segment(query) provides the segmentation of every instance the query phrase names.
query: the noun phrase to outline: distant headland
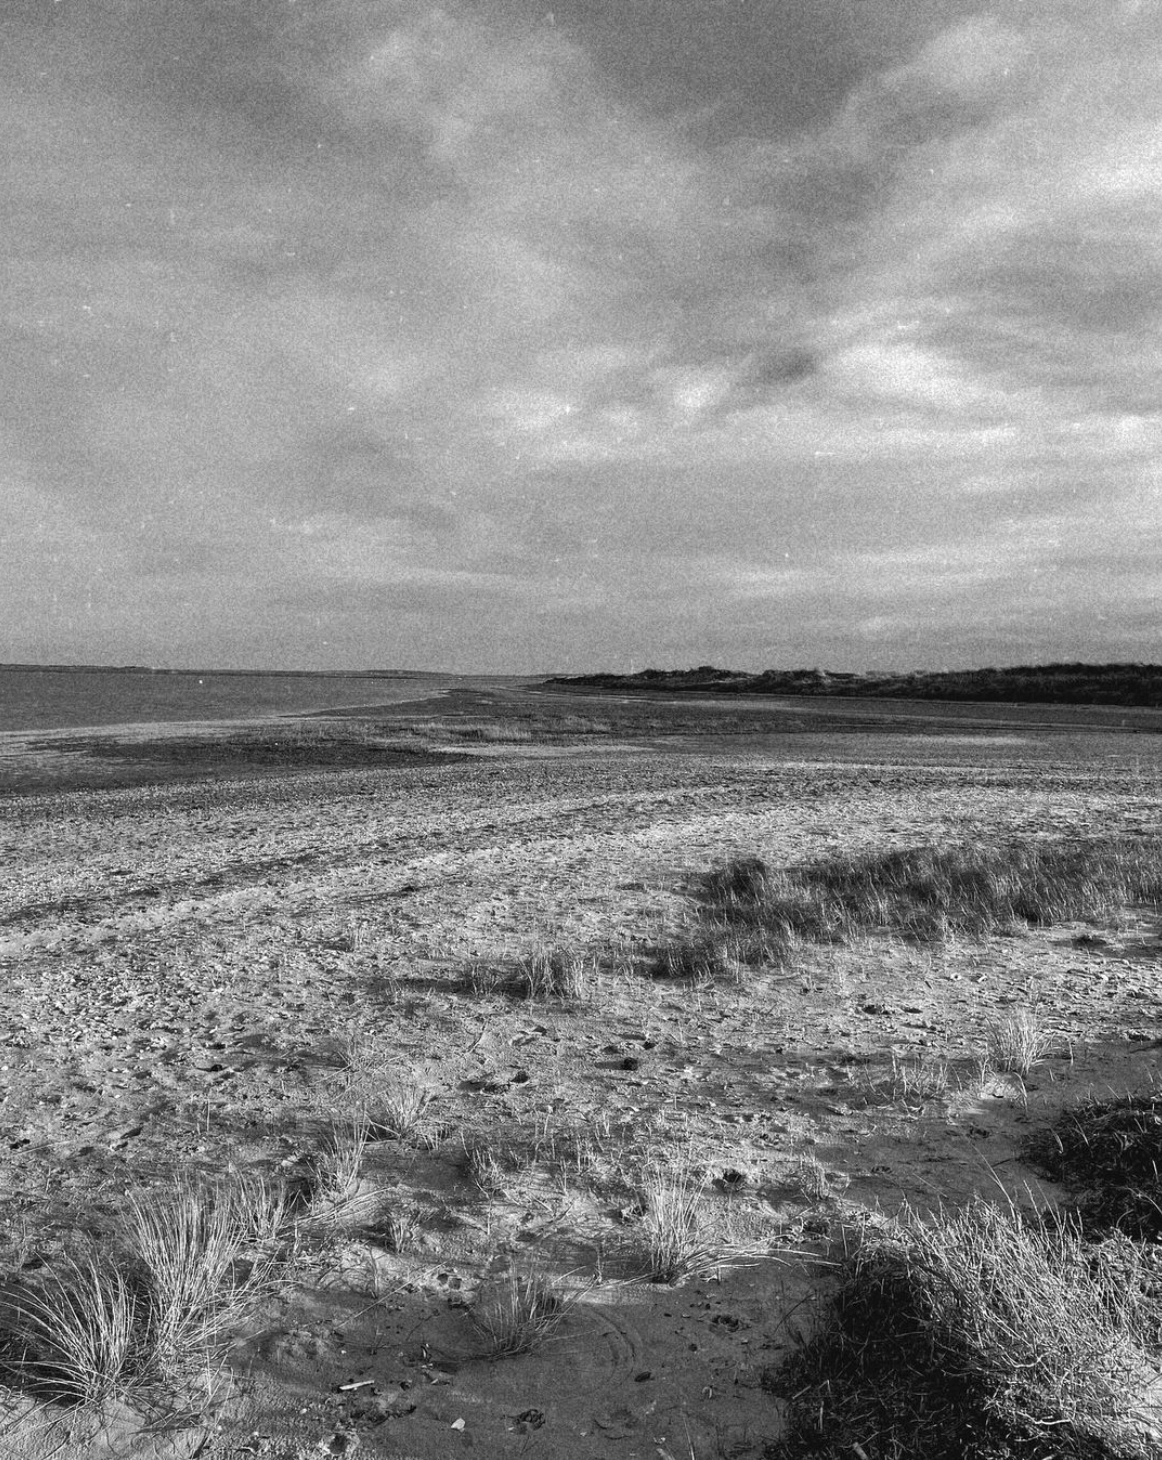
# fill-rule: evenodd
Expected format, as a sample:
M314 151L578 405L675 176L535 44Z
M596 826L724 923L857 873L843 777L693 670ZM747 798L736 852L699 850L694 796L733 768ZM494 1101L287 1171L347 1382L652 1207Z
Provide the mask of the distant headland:
M834 672L817 669L767 670L755 673L739 672L706 665L684 670L647 669L633 674L601 673L556 677L547 683L632 693L683 692L717 695L823 696L961 701L980 701L1162 707L1162 665L1134 663L1052 663L1048 664L964 670L881 673Z

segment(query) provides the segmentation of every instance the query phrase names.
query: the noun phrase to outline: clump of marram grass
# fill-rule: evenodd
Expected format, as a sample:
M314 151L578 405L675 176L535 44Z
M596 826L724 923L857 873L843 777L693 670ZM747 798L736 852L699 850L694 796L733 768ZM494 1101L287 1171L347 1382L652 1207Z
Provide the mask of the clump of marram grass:
M922 1054L909 1058L903 1058L893 1051L891 1058L891 1074L887 1084L893 1099L922 1103L941 1099L947 1094L949 1083L949 1067L947 1059L928 1057Z
M711 1184L708 1170L694 1161L688 1149L658 1151L647 1164L636 1185L642 1220L635 1253L626 1255L644 1261L643 1277L655 1284L676 1284L687 1278L709 1275L771 1256L770 1242L764 1237L754 1241L739 1232L737 1221L711 1224L702 1202Z
M573 1002L583 1000L589 992L593 973L592 962L575 949L555 944L545 944L533 948L519 960L504 990L514 996L536 1001L555 999Z
M494 961L483 958L472 958L464 966L461 972L459 983L461 991L478 996L487 996L504 992L503 984L508 973Z
M332 1148L345 1144L361 1150L367 1139L390 1139L421 1144L429 1139L431 1106L434 1100L432 1088L420 1069L398 1065L393 1052L359 1029L351 1029L344 1044L342 1085L338 1093L338 1105L349 1113L349 1126L345 1140L338 1140L333 1121Z
M744 935L740 944L753 958L785 963L799 942L836 943L872 931L891 931L922 942L937 942L949 935L979 936L1061 921L1110 919L1132 904L1162 904L1162 837L1124 837L1119 838L979 844L940 848L929 846L832 858L797 868L771 870L754 858L740 858L708 873L702 886L703 902L710 916L728 921Z
M0 1300L0 1369L6 1383L53 1402L99 1410L112 1400L125 1400L148 1378L150 1354L145 1334L147 1301L137 1282L99 1249L91 1247L65 1254L51 1265L48 1276L34 1286L10 1285Z
M1158 1407L1156 1356L1149 1351L1158 1334L1158 1307L1148 1263L1134 1243L1120 1242L1116 1253L1090 1247L1074 1232L977 1199L961 1212L926 1221L909 1211L896 1221L869 1218L848 1234L848 1250L815 1331L765 1382L786 1401L788 1430L773 1453L782 1459L860 1455L882 1460L1144 1460L1157 1456L1162 1420Z
M384 1192L364 1179L364 1168L371 1125L365 1110L356 1104L344 1118L334 1119L327 1141L310 1161L307 1179L306 1205L298 1220L298 1231L315 1242L328 1243L337 1233L376 1225L382 1220L385 1203Z
M404 1220L398 1215L391 1193L365 1174L367 1146L377 1127L361 1106L352 1108L345 1117L334 1120L328 1138L307 1164L302 1210L296 1214L295 1235L316 1258L332 1249L337 1241L354 1234L384 1238L388 1246L394 1248L401 1237L406 1245L410 1233L403 1232Z
M810 1201L822 1201L831 1194L831 1186L827 1169L817 1157L809 1153L799 1155L789 1174L789 1184L805 1198Z
M537 1002L548 1001L581 1002L591 994L596 973L595 960L576 949L557 944L540 944L513 961L472 959L463 970L462 983L465 990L478 995L500 995Z
M672 1283L712 1265L717 1251L705 1240L700 1204L708 1178L682 1162L672 1171L659 1164L648 1169L641 1184L641 1197L644 1208L643 1231L649 1280L656 1283Z
M357 1106L350 1111L346 1119L334 1119L325 1147L315 1156L313 1163L317 1195L326 1200L341 1201L357 1187L362 1174L369 1134L369 1123L364 1109Z
M255 1240L277 1241L286 1214L276 1194L259 1184L215 1189L180 1183L175 1189L129 1204L124 1221L129 1248L141 1268L149 1298L149 1328L154 1361L167 1377L181 1371L191 1356L216 1353L247 1311L270 1272L275 1256L268 1245L264 1251L254 1249ZM243 1267L244 1250L252 1253Z
M398 1254L410 1252L415 1247L422 1224L422 1213L414 1207L403 1205L386 1210L380 1218L380 1230L387 1242L389 1250Z
M451 726L451 733L458 739L462 741L502 744L512 742L523 743L533 741L533 729L529 725L510 721L479 721L470 723L459 723Z
M1162 1091L1155 1089L1104 1100L1092 1099L1063 1112L1051 1127L1034 1132L1025 1143L1024 1154L1051 1179L1077 1193L1076 1212L1085 1229L1098 1235L1118 1231L1143 1240L1162 1242Z
M609 1112L603 1110L594 1113L586 1119L572 1122L562 1122L550 1111L538 1117L532 1140L534 1159L566 1186L570 1180L597 1178L600 1171L613 1166L615 1152L624 1136Z
M494 1143L482 1138L462 1135L462 1150L460 1163L465 1176L482 1194L490 1198L503 1194L508 1180L508 1171L499 1149Z
M707 875L704 886L705 895L712 901L718 903L752 904L762 899L769 893L772 883L772 873L767 863L759 856L744 856L735 858Z
M490 1199L504 1195L514 1178L530 1170L536 1159L535 1148L519 1140L499 1138L478 1133L462 1132L459 1164L465 1176L484 1195Z
M668 980L698 984L707 984L722 981L732 976L727 940L716 929L683 933L665 939L656 948L646 970L648 976L655 980Z
M486 1343L486 1357L495 1359L516 1356L532 1352L554 1336L570 1311L583 1295L584 1289L567 1290L541 1273L520 1271L513 1267L504 1277L485 1286L469 1310L469 1318Z
M1032 1007L1015 1011L1002 1018L995 1018L986 1023L984 1057L990 1069L1005 1073L1012 1073L1023 1079L1051 1052L1057 1042L1057 1037L1045 1027L1038 1011Z
M432 1090L413 1077L397 1075L382 1082L368 1099L368 1133L375 1138L387 1137L403 1142L421 1144L429 1137L431 1108L434 1098Z
M635 1185L643 1222L634 1242L638 1259L644 1262L643 1276L655 1284L675 1284L688 1277L703 1275L744 1264L769 1253L769 1243L737 1240L737 1233L712 1225L702 1202L711 1182L707 1168L695 1160L687 1147L667 1147L655 1152L645 1165Z
M97 1410L115 1400L157 1411L182 1407L184 1394L221 1360L256 1299L266 1289L277 1260L287 1208L279 1193L258 1183L229 1186L187 1183L165 1192L129 1197L120 1226L101 1247L92 1241L80 1244L51 1263L40 1280L10 1284L0 1298L0 1368L9 1382L48 1401Z

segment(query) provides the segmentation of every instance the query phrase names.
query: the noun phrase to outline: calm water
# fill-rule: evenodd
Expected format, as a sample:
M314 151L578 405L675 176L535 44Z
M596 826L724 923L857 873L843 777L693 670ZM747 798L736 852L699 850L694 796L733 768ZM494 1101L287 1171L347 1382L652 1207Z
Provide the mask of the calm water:
M335 708L346 705L376 705L429 697L448 683L442 676L390 675L231 674L193 671L30 669L0 667L0 731L47 729L159 721L187 721L241 718Z

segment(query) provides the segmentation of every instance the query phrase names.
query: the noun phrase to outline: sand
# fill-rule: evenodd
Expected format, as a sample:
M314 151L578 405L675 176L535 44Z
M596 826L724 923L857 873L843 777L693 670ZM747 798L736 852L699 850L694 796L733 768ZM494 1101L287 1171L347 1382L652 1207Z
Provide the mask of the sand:
M1020 1159L1023 1135L1087 1092L1134 1089L1156 1071L1161 996L1157 918L1137 908L1102 929L1072 925L919 947L890 936L804 953L790 969L750 969L709 988L651 982L639 966L649 946L697 916L698 876L733 856L756 854L779 866L834 853L967 840L1159 832L1159 737L999 735L805 737L477 746L468 757L420 766L206 777L116 789L71 790L60 755L8 737L8 764L48 757L60 788L0 798L5 853L0 891L0 1075L5 1266L35 1270L79 1224L103 1232L131 1192L198 1171L292 1179L310 1170L361 1092L418 1085L429 1098L419 1138L370 1140L356 1195L409 1228L398 1245L352 1219L303 1249L250 1319L210 1402L168 1431L148 1433L133 1414L112 1415L103 1438L17 1399L5 1435L12 1454L302 1457L356 1450L375 1456L760 1457L780 1432L781 1409L764 1382L826 1288L827 1237L860 1213L961 1202L974 1192L1048 1201L1059 1195ZM675 1286L643 1281L641 1178L652 1162L682 1159L708 1178L701 1215L714 1261ZM469 1312L513 1267L554 1275L576 1298L556 1334L531 1355L491 1359ZM587 1001L573 1007L472 992L464 970L515 959L541 942L591 952L599 966ZM979 1072L987 1021L1034 1009L1055 1038L1052 1054L1025 1080ZM471 1175L466 1147L496 1158L487 1190Z

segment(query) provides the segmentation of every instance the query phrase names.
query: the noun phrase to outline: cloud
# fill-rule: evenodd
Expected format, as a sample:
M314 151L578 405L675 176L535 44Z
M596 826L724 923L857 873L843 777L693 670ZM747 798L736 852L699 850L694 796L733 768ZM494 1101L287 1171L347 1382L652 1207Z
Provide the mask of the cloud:
M1050 411L1123 410L1156 399L1158 359L1134 325L1156 312L1159 298L1158 209L1159 154L1153 122L1159 36L1156 13L1146 32L1134 35L1099 25L1098 18L1071 7L1020 40L996 41L995 55L1005 60L969 130L915 148L876 222L872 283L884 299L902 305L896 323L996 395L1017 396L1007 409L1031 419ZM993 414L1005 410L1004 398L996 399Z
M762 584L803 629L795 644L837 652L845 610L861 654L872 621L882 642L935 652L934 636L897 635L883 601L895 592L919 625L955 632L955 594L970 594L985 645L992 623L1042 644L1067 590L1029 592L1020 575L1080 588L1150 517L1158 443L1160 262L1159 11L1037 3L804 6L786 0L565 3L283 0L96 0L50 7L13 2L0 25L10 301L0 325L0 416L23 536L41 552L36 522L52 526L36 602L79 603L86 555L106 571L106 652L137 618L189 643L176 606L197 601L207 644L232 645L245 604L247 644L284 655L304 622L331 621L327 652L382 663L372 614L341 609L344 591L407 624L410 663L463 632L475 648L524 621L518 657L498 646L489 662L523 668L587 643L696 645L697 626L742 657L762 654Z

